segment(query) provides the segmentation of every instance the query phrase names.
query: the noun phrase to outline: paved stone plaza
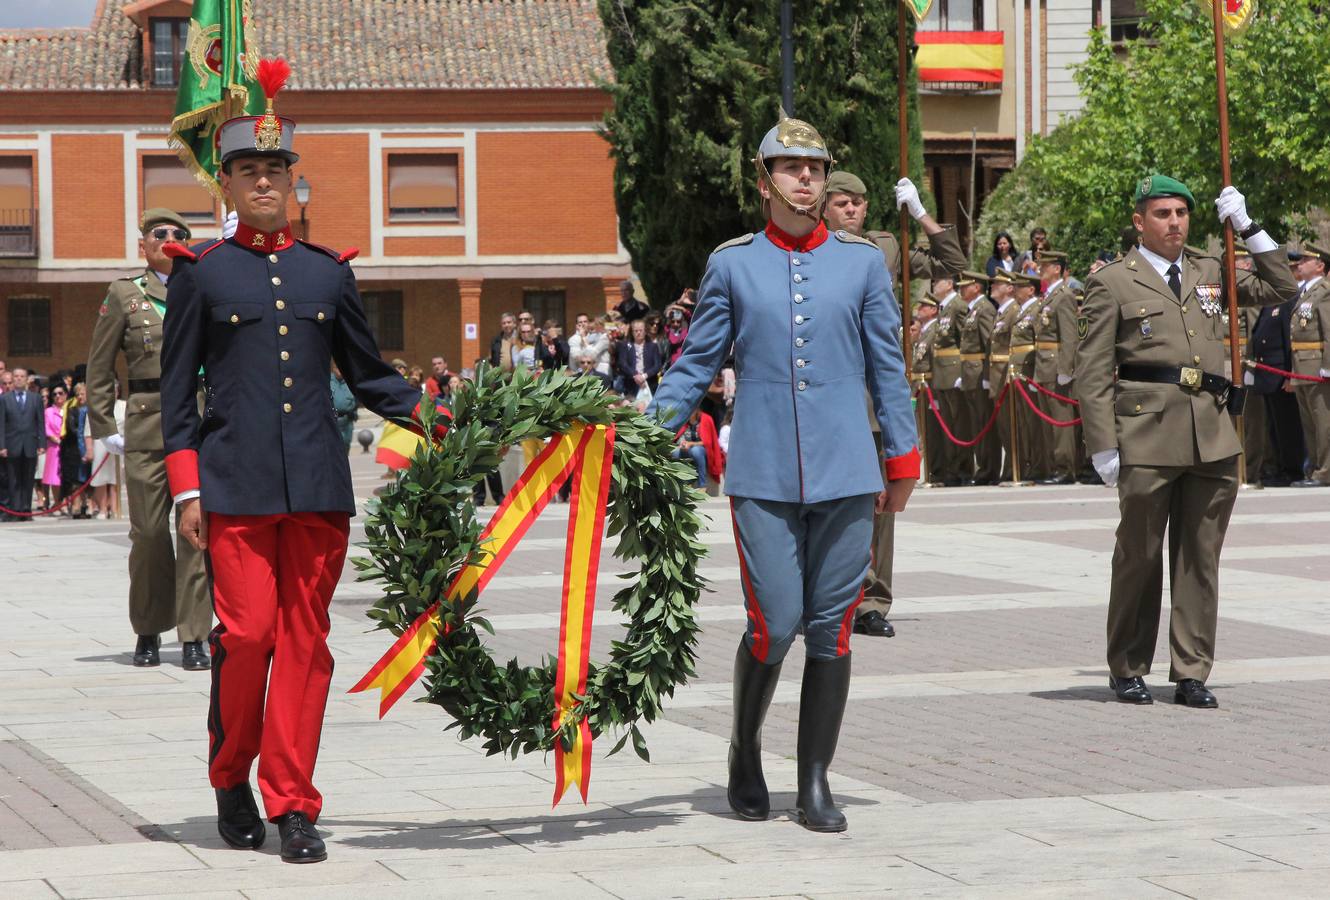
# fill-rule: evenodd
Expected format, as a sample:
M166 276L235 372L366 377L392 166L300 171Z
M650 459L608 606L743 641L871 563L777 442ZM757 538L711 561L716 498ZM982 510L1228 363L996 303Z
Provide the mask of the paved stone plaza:
M775 815L766 823L741 823L729 814L724 795L731 661L743 622L737 561L724 500L707 502L710 525L698 677L670 702L665 720L646 728L653 764L626 753L594 762L589 806L570 796L551 811L552 759L487 760L476 743L460 744L437 707L403 702L379 723L376 697L344 693L390 643L361 613L375 592L348 568L334 603L332 646L338 661L318 772L330 861L313 867L280 864L274 826L261 852L229 850L216 834L205 763L208 675L179 669L179 644L165 645L161 669L134 670L126 611L126 522L58 521L0 527L0 897L479 897L964 897L1326 896L1330 865L1330 597L1330 493L1282 490L1241 493L1224 557L1218 664L1211 680L1222 709L1193 712L1168 703L1166 627L1150 682L1160 702L1140 709L1111 702L1102 654L1116 494L1099 487L919 491L897 527L895 639L854 638L855 676L833 782L851 823L846 835L813 835L794 823L794 738L802 653L793 650L768 721L765 744ZM531 661L556 650L565 507L555 506L540 520L481 601L496 629L494 652ZM624 565L605 555L594 644L602 653L618 627L607 603ZM380 484L378 469L357 451L351 458L360 497Z

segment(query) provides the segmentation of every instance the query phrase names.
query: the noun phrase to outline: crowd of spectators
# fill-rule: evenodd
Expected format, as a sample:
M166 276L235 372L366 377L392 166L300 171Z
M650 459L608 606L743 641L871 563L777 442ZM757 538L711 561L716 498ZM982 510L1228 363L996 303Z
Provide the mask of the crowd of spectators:
M0 359L0 522L27 520L28 514L56 510L54 514L69 518L111 518L120 516L120 472L118 461L103 441L91 439L82 367L57 371L47 377L20 367L11 369ZM124 401L116 400L116 419L123 423Z

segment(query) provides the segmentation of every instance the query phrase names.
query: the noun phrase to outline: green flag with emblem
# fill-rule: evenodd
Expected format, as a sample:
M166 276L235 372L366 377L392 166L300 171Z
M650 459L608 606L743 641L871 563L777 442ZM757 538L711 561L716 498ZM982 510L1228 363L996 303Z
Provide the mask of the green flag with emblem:
M910 10L913 14L918 22L922 22L929 14L933 0L901 0Z
M251 0L194 0L184 56L181 62L177 101L167 141L195 177L220 199L221 193L217 178L219 163L216 153L215 133L221 123L232 116L246 114L261 115L264 109L264 97L256 82L259 53L255 44Z

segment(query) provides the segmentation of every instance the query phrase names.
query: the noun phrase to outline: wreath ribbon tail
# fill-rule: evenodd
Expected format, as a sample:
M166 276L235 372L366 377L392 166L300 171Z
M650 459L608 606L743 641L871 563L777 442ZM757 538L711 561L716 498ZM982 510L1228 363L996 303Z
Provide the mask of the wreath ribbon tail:
M553 727L558 729L569 715L577 715L579 719L571 747L565 752L562 742L555 743L556 783L552 807L556 807L570 786L576 782L585 805L588 796L591 759L592 737L587 719L580 711L581 700L586 694L596 589L613 460L614 430L612 426L596 426L582 447L572 477L561 608L560 642L554 696Z
M412 624L348 693L356 693L378 688L380 692L379 718L382 719L397 701L424 672L426 658L434 649L440 629L440 603L436 602L417 618Z

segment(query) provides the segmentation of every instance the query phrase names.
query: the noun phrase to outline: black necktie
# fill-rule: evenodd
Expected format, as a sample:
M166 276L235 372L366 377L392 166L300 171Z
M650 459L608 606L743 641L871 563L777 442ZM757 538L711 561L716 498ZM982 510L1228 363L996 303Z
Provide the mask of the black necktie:
M1171 264L1167 270L1169 286L1176 297L1180 300L1181 296L1181 291L1180 270L1177 264Z

